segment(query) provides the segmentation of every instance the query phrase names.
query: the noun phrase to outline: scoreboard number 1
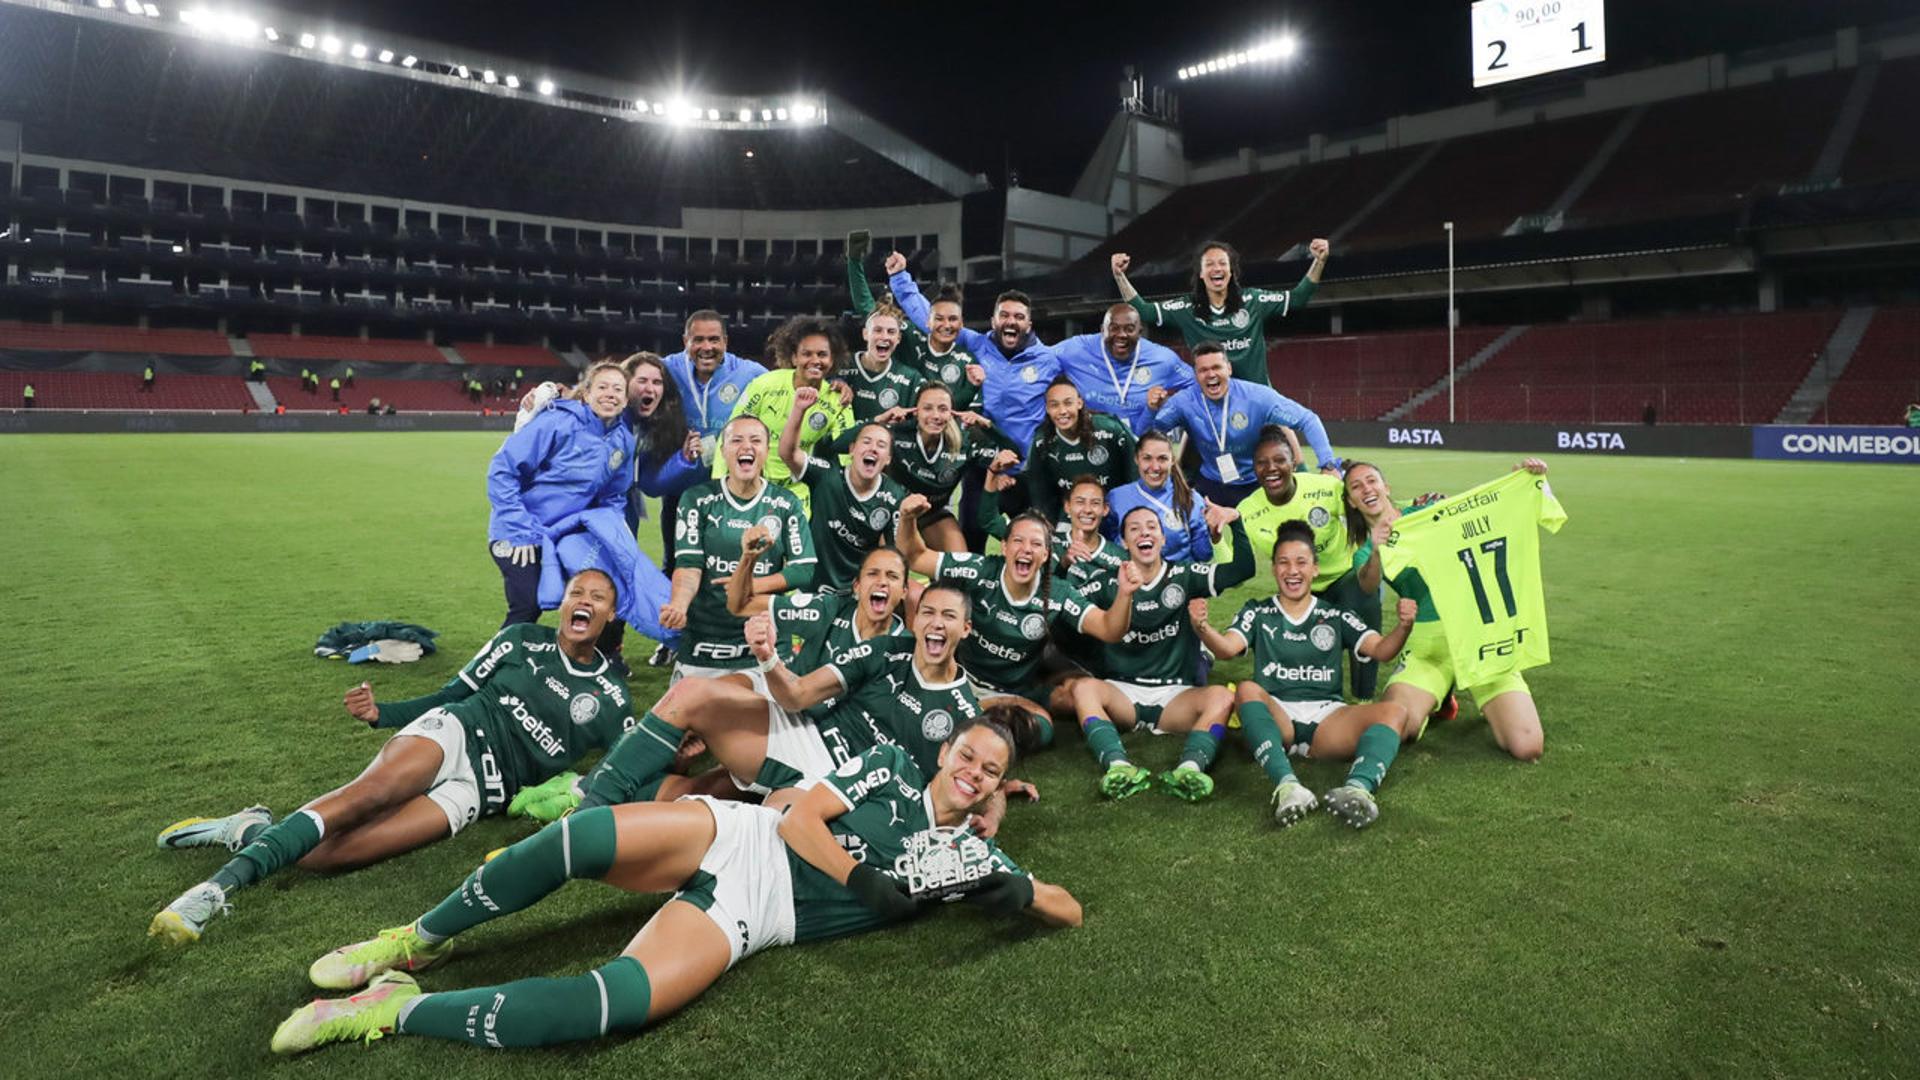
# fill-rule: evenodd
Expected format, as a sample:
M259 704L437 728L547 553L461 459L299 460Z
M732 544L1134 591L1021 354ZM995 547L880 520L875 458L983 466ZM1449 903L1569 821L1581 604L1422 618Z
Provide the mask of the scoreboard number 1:
M1473 86L1479 88L1606 60L1604 0L1479 0L1472 4Z

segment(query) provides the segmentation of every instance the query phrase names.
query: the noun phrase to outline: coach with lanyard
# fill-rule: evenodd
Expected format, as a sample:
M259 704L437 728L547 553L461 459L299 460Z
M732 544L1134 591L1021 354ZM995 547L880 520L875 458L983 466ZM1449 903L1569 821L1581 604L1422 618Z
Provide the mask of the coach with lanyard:
M1155 424L1165 429L1184 429L1196 441L1201 453L1201 471L1193 486L1218 505L1236 506L1259 487L1251 459L1262 429L1270 424L1296 430L1310 443L1322 472L1339 473L1340 461L1332 449L1317 414L1266 386L1231 377L1231 365L1220 345L1206 341L1194 349L1195 385L1170 397L1156 388L1148 397L1155 406Z
M1152 427L1153 412L1148 403L1150 392L1157 387L1174 394L1194 384L1192 370L1176 352L1142 337L1140 315L1125 303L1112 305L1103 317L1101 333L1072 336L1052 346L1063 373L1071 379L1090 408L1113 416L1127 423L1136 438Z

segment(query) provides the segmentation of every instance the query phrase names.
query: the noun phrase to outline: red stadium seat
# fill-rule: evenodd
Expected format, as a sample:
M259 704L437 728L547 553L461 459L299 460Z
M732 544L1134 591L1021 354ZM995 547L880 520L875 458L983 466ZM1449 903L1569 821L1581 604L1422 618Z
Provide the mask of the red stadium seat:
M140 374L131 372L0 371L0 407L12 408L21 404L23 387L30 383L35 387L37 409L164 410L211 410L236 412L256 408L242 378L234 376L159 374L151 392L142 392Z

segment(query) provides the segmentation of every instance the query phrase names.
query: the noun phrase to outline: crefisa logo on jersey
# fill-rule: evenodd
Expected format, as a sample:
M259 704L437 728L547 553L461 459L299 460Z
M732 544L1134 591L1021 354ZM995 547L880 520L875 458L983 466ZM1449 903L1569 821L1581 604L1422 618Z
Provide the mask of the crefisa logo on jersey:
M570 719L577 725L583 725L592 722L596 717L600 708L599 699L594 695L583 693L575 695L570 701L568 708Z
M1332 649L1336 643L1337 638L1336 633L1332 627L1325 624L1320 624L1313 627L1309 634L1310 643L1317 649L1324 651Z
M1622 435L1616 432L1598 431L1582 432L1568 431L1557 431L1556 436L1556 444L1558 449L1591 450L1625 450L1626 446Z
M1444 445L1444 440L1440 430L1427 428L1389 428L1389 444L1434 445Z
M954 726L951 714L944 710L936 710L928 713L922 718L922 734L928 741L943 742L948 738Z
M1020 620L1020 631L1023 637L1030 641L1037 641L1043 638L1046 632L1045 617L1041 614L1036 612L1027 614Z

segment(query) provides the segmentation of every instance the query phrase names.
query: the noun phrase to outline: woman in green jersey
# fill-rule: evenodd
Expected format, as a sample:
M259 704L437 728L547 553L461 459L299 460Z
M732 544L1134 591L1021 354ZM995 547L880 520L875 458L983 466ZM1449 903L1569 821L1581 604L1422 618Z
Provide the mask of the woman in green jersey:
M278 1026L271 1045L277 1053L295 1053L333 1042L412 1034L489 1047L546 1046L639 1029L689 1005L740 960L767 948L865 932L911 917L925 905L956 896L997 915L1024 914L1052 927L1081 924L1081 906L1066 890L1034 879L988 840L965 831L969 816L997 791L1015 756L1010 734L1000 722L980 717L958 725L941 749L931 777L896 746L879 746L818 781L780 792L763 807L699 799L583 810L508 848L415 922L323 956L308 972L315 984L330 988L371 987L351 997L311 1002ZM450 953L453 935L533 905L574 878L591 878L634 893L673 892L616 959L586 974L426 994L405 971L425 969Z
M735 405L732 417L756 416L772 434L782 431L795 404L795 390L805 387L826 391L805 412L800 434L800 446L803 451L850 428L855 421L849 395L837 381L830 386L835 371L845 365L848 351L837 329L825 320L802 315L785 323L771 335L767 345L777 367L749 382ZM766 462L765 475L771 481L804 493L804 485L797 485L786 462L777 458ZM712 474L715 478L725 475L725 462L716 459Z
M963 530L949 507L954 492L971 464L997 475L1019 462L1019 454L994 433L991 423L979 415L954 410L952 394L943 383L927 382L918 389L912 409L902 408L876 418L876 422L893 424L892 475L910 494L924 495L930 506L919 524L925 543L934 550L960 552L968 550Z
M1328 240L1316 238L1307 245L1312 261L1301 281L1291 290L1243 288L1239 255L1232 246L1222 241L1207 241L1197 251L1190 295L1154 302L1141 297L1126 276L1131 257L1121 252L1111 256L1111 268L1122 299L1134 307L1149 325L1177 327L1189 348L1208 341L1221 345L1231 362L1234 378L1270 386L1264 324L1274 316L1287 317L1295 304L1305 308L1321 280L1329 250Z
M1062 374L1049 385L1044 400L1047 422L1042 424L1026 457L1024 476L1028 505L1052 520L1062 519L1065 499L1076 477L1089 474L1099 480L1105 488L1114 488L1132 481L1136 476L1133 462L1135 439L1128 425L1119 419L1087 408L1074 382Z
M1443 700L1446 704L1439 717L1449 719L1457 712L1453 664L1438 612L1417 569L1410 568L1388 581L1399 596L1417 601L1418 609L1415 626L1399 667L1391 674L1382 700L1402 705L1412 717L1428 717ZM1359 587L1363 592L1377 588L1383 574L1378 550L1403 512L1415 509L1440 496L1425 496L1408 504L1395 504L1383 473L1371 463L1352 462L1346 475L1348 534L1355 547L1354 559ZM1479 704L1498 745L1519 761L1537 761L1544 749L1543 732L1536 704L1522 673L1514 670L1485 685L1465 687ZM1527 458L1515 467L1544 477L1548 466L1538 458ZM1415 724L1408 732L1416 739L1425 724Z

